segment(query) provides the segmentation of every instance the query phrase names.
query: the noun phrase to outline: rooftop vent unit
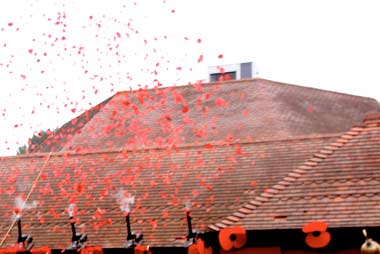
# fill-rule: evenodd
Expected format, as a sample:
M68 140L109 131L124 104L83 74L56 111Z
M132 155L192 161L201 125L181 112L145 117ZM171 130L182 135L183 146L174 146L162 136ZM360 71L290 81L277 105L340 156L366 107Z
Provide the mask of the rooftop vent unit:
M254 62L244 62L246 63L231 64L227 65L215 66L208 67L209 81L210 82L229 80L251 79L252 78L256 77L258 75L258 71L256 66Z

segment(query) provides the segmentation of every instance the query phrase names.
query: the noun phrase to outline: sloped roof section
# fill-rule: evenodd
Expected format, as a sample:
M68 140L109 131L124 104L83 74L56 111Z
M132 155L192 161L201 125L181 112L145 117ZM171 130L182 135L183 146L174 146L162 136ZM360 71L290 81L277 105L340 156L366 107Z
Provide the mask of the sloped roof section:
M373 99L287 84L261 79L230 81L219 83L202 84L125 92L119 92L108 100L89 117L74 119L76 125L68 124L62 127L56 135L48 138L42 146L35 149L36 152L96 150L122 148L160 147L187 144L200 144L210 142L244 142L287 139L304 135L315 134L337 133L346 131L354 124L361 121L367 112L380 109L379 103Z
M272 187L265 200L250 209L238 220L233 221L250 230L273 229L300 229L304 224L314 221L326 221L329 228L363 227L379 226L380 194L380 113L372 113L367 115L362 126L353 128L316 154L297 170ZM209 226L216 230L231 224L231 219Z
M31 145L30 149L30 153L45 152L55 152L59 151L76 135L81 132L81 130L87 123L91 121L92 117L98 113L102 108L105 105L113 98L109 98L73 119L66 123L61 127L59 129L52 132L51 133L44 142L37 146Z
M86 226L86 230L92 243L100 245L105 248L125 247L126 229L125 221L117 200L123 191L135 197L131 218L133 231L143 231L145 243L155 247L180 246L184 243L178 239L188 234L184 211L184 203L189 200L192 204L193 229L207 230L208 223L216 223L231 214L259 194L282 179L325 145L336 139L338 135L314 135L297 139L262 142L238 143L227 145L218 145L186 146L174 149L148 149L103 151L87 153L75 153L67 152L9 157L0 158L1 179L7 179L0 182L0 213L3 217L0 221L1 236L5 234L12 222L12 213L16 197L26 197L39 174L40 176L28 201L28 208L23 213L24 232L33 235L37 246L46 245L55 248L63 248L68 246L71 236L70 226L68 221L67 208L70 202L74 202L79 209L77 218ZM15 242L17 231L14 227L5 245Z

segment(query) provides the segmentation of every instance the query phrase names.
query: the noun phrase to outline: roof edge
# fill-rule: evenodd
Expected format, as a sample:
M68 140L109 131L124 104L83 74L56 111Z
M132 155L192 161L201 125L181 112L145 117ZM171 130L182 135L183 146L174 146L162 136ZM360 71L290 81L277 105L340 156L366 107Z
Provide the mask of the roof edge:
M375 101L379 104L379 110L380 108L380 103L374 98L365 96L355 95L347 93L327 90L310 86L306 86L300 85L284 82L267 79L259 77L254 77L254 78L234 80L219 81L209 82L204 82L200 80L192 83L190 82L187 84L181 85L163 86L165 85L155 87L147 88L141 88L136 89L126 90L117 91L115 95L122 94L134 93L143 90L150 90L159 89L157 90L166 89L177 89L179 88L184 89L194 85L200 83L204 86L223 85L227 85L233 83L240 83L256 81L264 81L277 84L308 89L329 93L359 98L364 98Z

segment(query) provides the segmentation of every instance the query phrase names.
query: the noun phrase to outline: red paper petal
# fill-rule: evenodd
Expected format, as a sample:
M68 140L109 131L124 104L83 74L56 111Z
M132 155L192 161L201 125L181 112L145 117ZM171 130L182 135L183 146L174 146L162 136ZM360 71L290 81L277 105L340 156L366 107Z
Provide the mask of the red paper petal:
M331 236L329 232L320 232L322 233L318 236L314 236L311 232L307 235L305 240L308 246L312 248L322 248L326 246L327 246L331 239Z
M327 230L327 223L326 223L322 221L315 221L304 225L302 229L303 232L306 233L311 233L315 231L320 231L322 232Z
M198 249L196 244L193 244L189 246L188 249L188 254L198 254Z
M224 229L222 229L219 233L219 242L222 249L227 251L231 250L233 246L233 242L231 241L230 237L232 233L232 229L228 228Z
M233 240L233 247L236 248L240 248L244 246L247 240L246 233L245 229L239 226L234 226L232 229L232 234L235 234L236 238L234 242Z

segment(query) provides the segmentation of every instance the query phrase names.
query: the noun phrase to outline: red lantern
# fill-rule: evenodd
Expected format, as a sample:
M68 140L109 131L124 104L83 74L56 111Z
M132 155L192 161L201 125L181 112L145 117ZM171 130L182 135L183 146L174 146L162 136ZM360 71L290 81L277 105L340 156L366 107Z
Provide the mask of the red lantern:
M303 232L308 234L305 239L306 244L310 247L316 249L318 248L322 248L327 246L331 239L331 237L330 233L326 231L327 229L327 225L325 222L321 221L316 221L304 225L302 229Z
M229 251L233 248L237 249L243 247L245 244L247 239L246 236L246 232L242 227L238 226L234 226L233 228L229 228L223 229L219 232L219 242L223 250Z

